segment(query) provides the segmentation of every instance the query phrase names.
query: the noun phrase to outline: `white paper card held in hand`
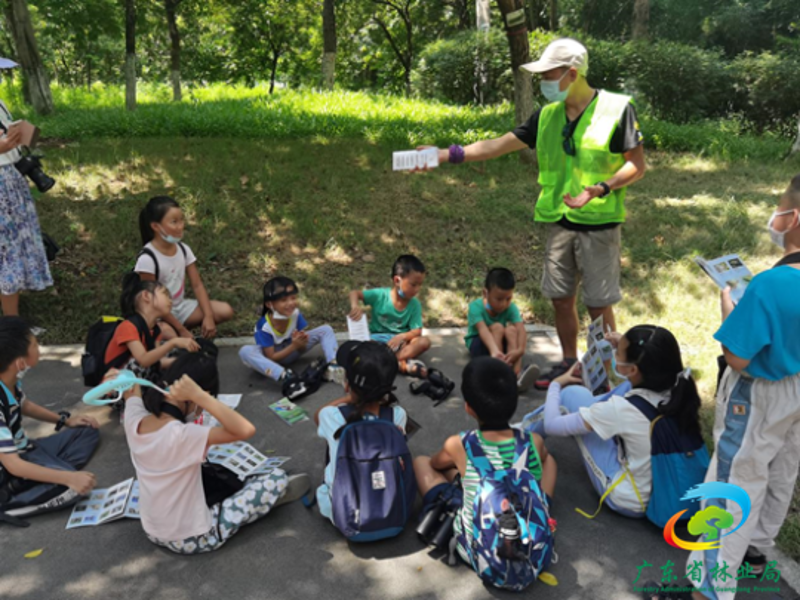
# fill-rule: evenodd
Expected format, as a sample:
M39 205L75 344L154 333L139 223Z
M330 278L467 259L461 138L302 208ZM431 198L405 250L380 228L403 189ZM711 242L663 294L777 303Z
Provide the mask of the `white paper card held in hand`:
M347 319L348 334L349 340L362 341L369 341L371 338L366 315L362 315L359 320L355 321L348 316Z
M433 168L438 167L439 163L438 158L438 148L428 148L421 150L399 151L393 153L393 171L411 170L417 168Z

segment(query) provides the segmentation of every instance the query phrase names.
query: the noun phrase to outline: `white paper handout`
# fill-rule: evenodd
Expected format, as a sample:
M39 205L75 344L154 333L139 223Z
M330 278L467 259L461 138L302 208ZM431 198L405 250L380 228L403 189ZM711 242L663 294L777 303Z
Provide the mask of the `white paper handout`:
M131 478L106 489L96 489L91 492L88 498L82 500L76 504L68 521L66 529L88 526L94 526L124 517L139 519L139 482Z
M230 408L236 410L242 398L242 394L219 394L217 397L218 400ZM220 422L207 411L203 410L202 414L193 422L196 424L209 427L215 427L220 426Z
M370 341L371 338L366 315L362 314L361 318L356 321L347 316L347 323L349 340L364 341Z
M241 481L250 475L267 474L287 461L289 457L267 457L252 446L244 442L235 442L230 444L216 445L210 447L207 454L208 461L225 467L237 475Z
M438 167L439 163L438 158L438 148L428 148L421 150L399 151L393 152L393 171L410 170L417 168L433 168Z
M731 298L734 304L738 304L744 294L746 288L753 276L751 272L738 255L734 254L720 257L709 261L699 256L695 258L695 262L703 269L720 289L731 288Z

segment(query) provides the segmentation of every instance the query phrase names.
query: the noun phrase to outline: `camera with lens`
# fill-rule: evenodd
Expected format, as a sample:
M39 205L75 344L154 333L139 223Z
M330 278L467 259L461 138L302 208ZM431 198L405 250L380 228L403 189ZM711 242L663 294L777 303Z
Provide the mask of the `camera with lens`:
M45 173L42 168L41 158L26 149L23 153L23 155L15 164L16 169L24 176L28 177L35 185L40 193L45 193L55 185L56 181Z
M453 507L450 502L440 495L435 505L427 512L417 528L417 533L426 544L434 546L439 550L444 550L448 548L451 539L453 535L453 526L456 516L457 508Z

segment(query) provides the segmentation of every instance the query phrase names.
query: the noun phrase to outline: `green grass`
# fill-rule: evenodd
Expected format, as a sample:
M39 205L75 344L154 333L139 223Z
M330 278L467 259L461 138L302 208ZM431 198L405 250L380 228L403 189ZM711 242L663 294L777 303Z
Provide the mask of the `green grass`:
M170 88L162 85L141 85L139 92L139 108L134 112L124 111L124 88L96 83L89 89L52 86L57 112L47 117L36 116L22 103L19 87L6 83L0 87L0 97L6 99L13 113L37 123L46 137L74 140L114 137L123 139L159 137L234 137L240 139L293 139L311 137L323 139L357 138L376 143L388 143L411 147L425 143L443 145L471 142L504 134L513 128L513 107L507 104L478 108L361 92L296 90L282 90L270 95L266 86L249 87L220 84L188 87L182 103L170 102ZM792 140L769 134L759 137L745 133L741 124L735 121L709 121L680 125L653 120L643 113L642 124L648 148L667 151L690 152L729 160L746 158L775 159L782 157L790 148Z

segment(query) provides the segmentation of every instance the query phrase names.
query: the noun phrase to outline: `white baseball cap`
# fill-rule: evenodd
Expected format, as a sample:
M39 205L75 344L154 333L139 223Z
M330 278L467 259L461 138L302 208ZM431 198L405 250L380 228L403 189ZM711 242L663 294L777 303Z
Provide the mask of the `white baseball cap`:
M5 69L14 68L18 66L19 65L15 62L9 59L0 57L0 69Z
M547 47L539 60L531 63L523 64L520 68L535 74L542 73L558 67L575 67L581 75L585 75L588 70L588 56L587 49L579 42L570 38L561 38L550 43Z

